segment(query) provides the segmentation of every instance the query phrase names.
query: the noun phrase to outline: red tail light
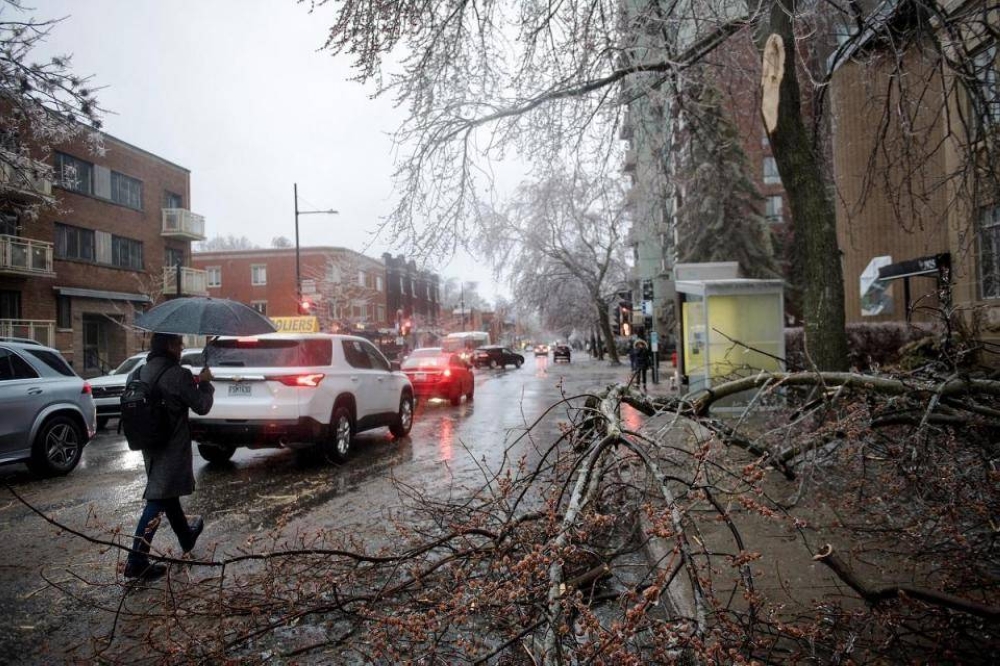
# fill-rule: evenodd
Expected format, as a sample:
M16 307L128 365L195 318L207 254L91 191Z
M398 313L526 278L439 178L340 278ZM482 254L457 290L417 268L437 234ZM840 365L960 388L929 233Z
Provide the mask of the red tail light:
M91 385L87 382L84 382L81 392L83 394L92 394L92 389Z
M450 368L446 368L443 372L443 376L446 377L450 377L452 373L451 372Z
M278 381L284 385L294 387L318 387L325 375L321 373L310 373L312 374L290 375L271 377L271 379Z

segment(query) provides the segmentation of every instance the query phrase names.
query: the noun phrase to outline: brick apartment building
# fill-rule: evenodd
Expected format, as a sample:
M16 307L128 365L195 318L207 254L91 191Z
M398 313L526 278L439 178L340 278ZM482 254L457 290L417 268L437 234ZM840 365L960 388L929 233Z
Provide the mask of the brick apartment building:
M387 307L386 268L381 261L342 247L304 247L298 250L303 296L310 304L310 313L318 318L320 329L329 332L357 332L376 333L396 326L395 313ZM296 252L294 248L266 248L262 249L201 252L194 253L192 264L196 269L206 271L208 295L247 303L268 317L289 317L301 314L296 284Z
M432 272L418 269L414 260L407 261L402 255L395 257L385 252L382 256L385 267L387 288L386 295L388 312L393 321L393 326L408 323L409 330L416 336L418 345L429 344L433 338L441 333L440 282L439 276Z
M184 167L103 133L104 154L95 156L82 138L54 147L43 163L33 164L36 179L31 188L18 186L8 166L0 177L0 336L30 337L59 349L83 377L97 376L144 347L144 336L131 328L135 313L171 294L196 295L205 293L204 274L190 268L191 240L204 240L204 218L190 211L190 172ZM28 210L41 204L36 217ZM6 164L26 158L11 158Z

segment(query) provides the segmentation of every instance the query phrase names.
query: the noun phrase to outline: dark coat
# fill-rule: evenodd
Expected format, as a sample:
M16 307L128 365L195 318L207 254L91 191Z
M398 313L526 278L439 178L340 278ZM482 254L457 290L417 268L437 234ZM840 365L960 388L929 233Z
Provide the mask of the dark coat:
M652 366L652 353L647 345L637 345L634 347L635 359L635 365L636 369L647 369Z
M200 415L208 414L213 404L214 388L210 382L196 382L190 370L181 366L171 355L153 353L149 355L147 364L138 370L144 380L152 382L160 371L165 369L157 384L166 401L172 430L167 446L152 451L142 450L148 482L143 495L144 499L169 499L191 494L194 490L193 459L188 417L189 409Z

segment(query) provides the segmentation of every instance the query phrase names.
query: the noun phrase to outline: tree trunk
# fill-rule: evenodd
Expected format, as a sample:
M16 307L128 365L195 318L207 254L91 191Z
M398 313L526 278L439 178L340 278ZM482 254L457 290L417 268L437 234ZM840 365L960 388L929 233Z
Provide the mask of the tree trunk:
M615 340L611 329L610 320L608 313L608 303L602 299L595 299L595 304L597 309L598 321L601 335L603 336L610 360L613 365L620 365L620 360L618 356Z
M767 57L766 41L774 35L781 37L784 55L784 65L777 91L777 112L769 123L765 112L765 124L773 153L789 203L796 230L796 241L805 244L803 309L806 351L810 360L819 370L834 371L847 369L848 361L842 267L836 232L836 217L834 204L828 193L820 164L821 153L803 122L796 65L793 17L797 3L793 0L782 2L773 1L770 10L770 33L758 35L758 48L763 57ZM769 70L765 61L765 73Z

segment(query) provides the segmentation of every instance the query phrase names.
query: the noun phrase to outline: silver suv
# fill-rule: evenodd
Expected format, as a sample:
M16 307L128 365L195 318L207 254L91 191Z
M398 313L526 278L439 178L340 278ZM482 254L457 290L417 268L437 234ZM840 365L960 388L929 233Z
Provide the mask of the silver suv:
M391 364L372 343L361 337L325 334L271 334L248 338L220 338L204 351L214 376L215 392L213 408L206 416L190 414L190 429L202 457L211 462L229 461L237 446L302 448L315 446L327 460L344 460L348 455L354 433L386 426L396 438L406 437L412 426L414 398L411 383L396 363Z
M84 445L94 436L96 429L96 411L90 385L77 375L57 350L37 344L0 341L0 463L25 461L33 472L44 476L65 475L74 469L80 460Z

